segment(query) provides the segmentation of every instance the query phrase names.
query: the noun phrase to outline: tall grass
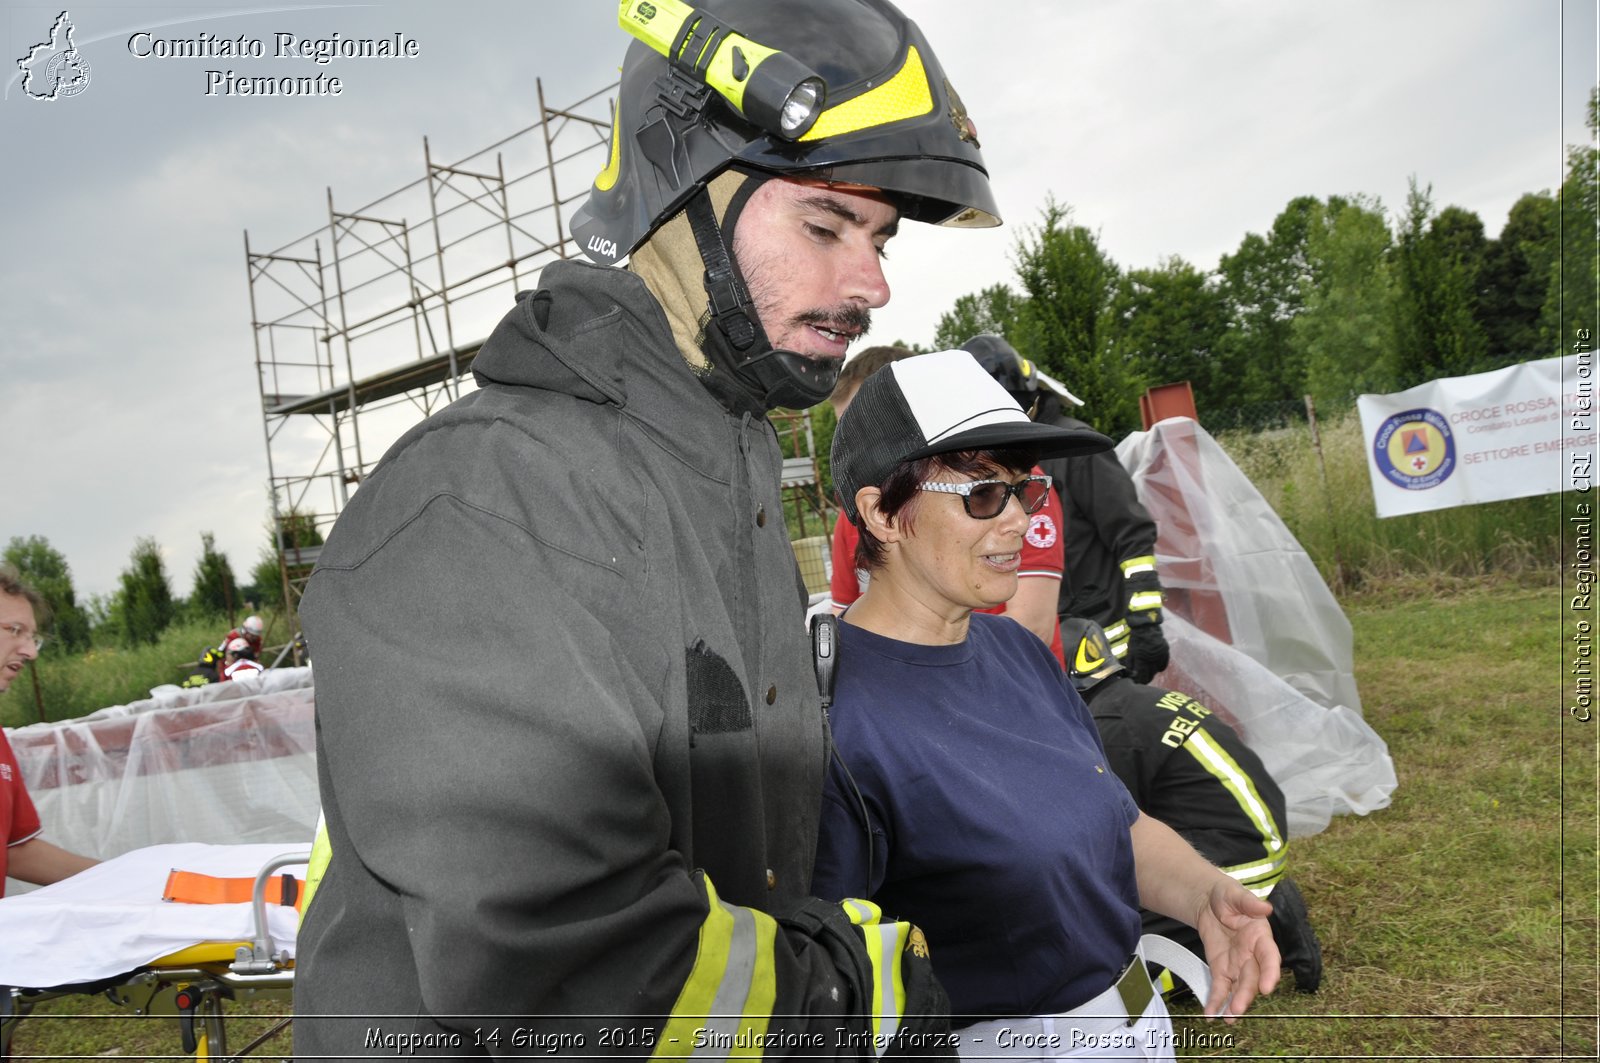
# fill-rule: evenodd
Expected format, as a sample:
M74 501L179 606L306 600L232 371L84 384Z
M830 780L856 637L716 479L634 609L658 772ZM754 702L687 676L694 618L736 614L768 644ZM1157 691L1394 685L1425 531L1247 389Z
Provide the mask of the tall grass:
M1269 502L1306 549L1331 586L1352 590L1370 583L1427 574L1429 578L1444 579L1552 571L1560 565L1560 495L1553 494L1384 519L1376 516L1363 435L1354 409L1319 423L1325 469L1319 462L1310 429L1304 425L1263 432L1232 431L1219 434L1218 441Z
M132 649L100 644L82 654L60 655L48 653L33 663L33 677L25 671L0 698L0 726L15 727L44 720L59 720L75 718L104 707L146 698L154 686L181 682L188 674L199 653L208 645L215 645L227 628L226 621L215 618L181 619L167 628L156 643Z
M1219 1058L1504 1059L1595 1058L1596 940L1596 741L1594 727L1564 718L1558 700L1562 686L1561 597L1550 572L1519 582L1504 578L1462 580L1444 594L1387 585L1347 598L1366 719L1386 739L1400 781L1391 806L1365 817L1339 816L1324 833L1292 842L1289 869L1301 886L1324 949L1325 981L1313 997L1282 987L1228 1034ZM1184 1009L1184 1025L1222 1034ZM1580 766L1564 776L1564 760Z

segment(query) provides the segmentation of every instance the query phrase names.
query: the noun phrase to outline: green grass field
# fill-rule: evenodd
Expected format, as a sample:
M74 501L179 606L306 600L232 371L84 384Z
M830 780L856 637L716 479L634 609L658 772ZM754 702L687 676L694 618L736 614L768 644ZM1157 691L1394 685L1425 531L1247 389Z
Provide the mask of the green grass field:
M1321 992L1308 996L1283 988L1232 1029L1190 1018L1183 1026L1220 1042L1187 1055L1239 1057L1430 1059L1593 1058L1596 1042L1595 724L1580 724L1565 713L1562 685L1561 601L1556 586L1456 581L1452 588L1390 586L1345 602L1355 629L1357 672L1367 720L1388 742L1400 781L1391 806L1364 818L1340 817L1322 835L1295 841L1291 872L1301 885L1325 949L1326 976Z
M1291 872L1303 888L1326 952L1323 990L1308 997L1285 986L1231 1028L1178 1008L1179 1056L1190 1058L1384 1059L1593 1059L1596 1047L1596 726L1575 721L1565 711L1562 602L1554 582L1438 578L1373 584L1344 603L1355 627L1358 676L1367 719L1388 742L1400 781L1391 807L1364 818L1340 817L1322 835L1295 841ZM75 998L51 1003L20 1027L14 1046L21 1059L105 1055L156 1058L178 1052L174 1020L132 1017L99 999ZM258 1001L229 1026L234 1048L261 1030L284 1005ZM289 1054L286 1034L263 1047L270 1059Z

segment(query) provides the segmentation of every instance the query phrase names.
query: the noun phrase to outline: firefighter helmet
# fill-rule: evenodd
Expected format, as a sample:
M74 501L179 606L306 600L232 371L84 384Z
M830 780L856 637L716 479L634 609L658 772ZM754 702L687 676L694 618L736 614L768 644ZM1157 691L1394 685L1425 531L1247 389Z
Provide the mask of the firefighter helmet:
M1039 390L1038 373L1033 363L1018 353L1007 340L996 334L986 333L971 337L960 346L973 355L980 365L1008 391L1015 395L1030 394Z
M624 60L608 162L570 225L574 238L591 259L609 265L626 256L720 172L732 167L761 174L799 176L876 188L887 194L906 218L937 224L975 227L999 224L974 125L918 27L885 0L814 0L802 8L760 0L703 0L681 29L670 27L672 61L647 42L639 18L668 21L670 5L623 0L621 24L641 38L632 44ZM714 86L718 64L735 64L722 80L734 79L753 42L791 58L822 81L820 112L797 138L766 110L745 104L744 113ZM745 47L721 47L729 36ZM755 85L759 65L745 80Z
M1113 652L1104 630L1094 621L1076 617L1064 617L1060 623L1060 632L1070 680L1079 692L1086 692L1104 680L1126 670Z
M1031 397L1042 390L1053 393L1061 399L1075 406L1084 406L1083 400L1074 395L1062 384L1045 373L1031 360L1020 354L1004 337L989 332L972 337L961 345L1026 409L1037 400Z

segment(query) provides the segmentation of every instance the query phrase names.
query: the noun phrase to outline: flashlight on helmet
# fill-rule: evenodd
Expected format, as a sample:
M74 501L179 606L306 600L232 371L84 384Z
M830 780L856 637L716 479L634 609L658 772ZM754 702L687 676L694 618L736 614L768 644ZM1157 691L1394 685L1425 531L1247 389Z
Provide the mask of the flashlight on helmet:
M706 12L677 0L621 0L619 12L620 25L667 59L677 69L715 90L746 118L772 135L795 141L811 129L822 112L826 90L822 77L787 53L761 45L727 27Z

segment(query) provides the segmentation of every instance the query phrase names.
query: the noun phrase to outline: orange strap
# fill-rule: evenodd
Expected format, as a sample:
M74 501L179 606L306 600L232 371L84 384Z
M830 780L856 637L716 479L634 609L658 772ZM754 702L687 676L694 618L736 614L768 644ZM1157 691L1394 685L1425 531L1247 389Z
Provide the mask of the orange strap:
M254 878L228 878L174 869L170 872L163 894L163 900L172 902L200 904L249 903L253 898ZM265 884L264 897L267 903L294 907L299 910L304 890L302 881L289 873L269 878Z

